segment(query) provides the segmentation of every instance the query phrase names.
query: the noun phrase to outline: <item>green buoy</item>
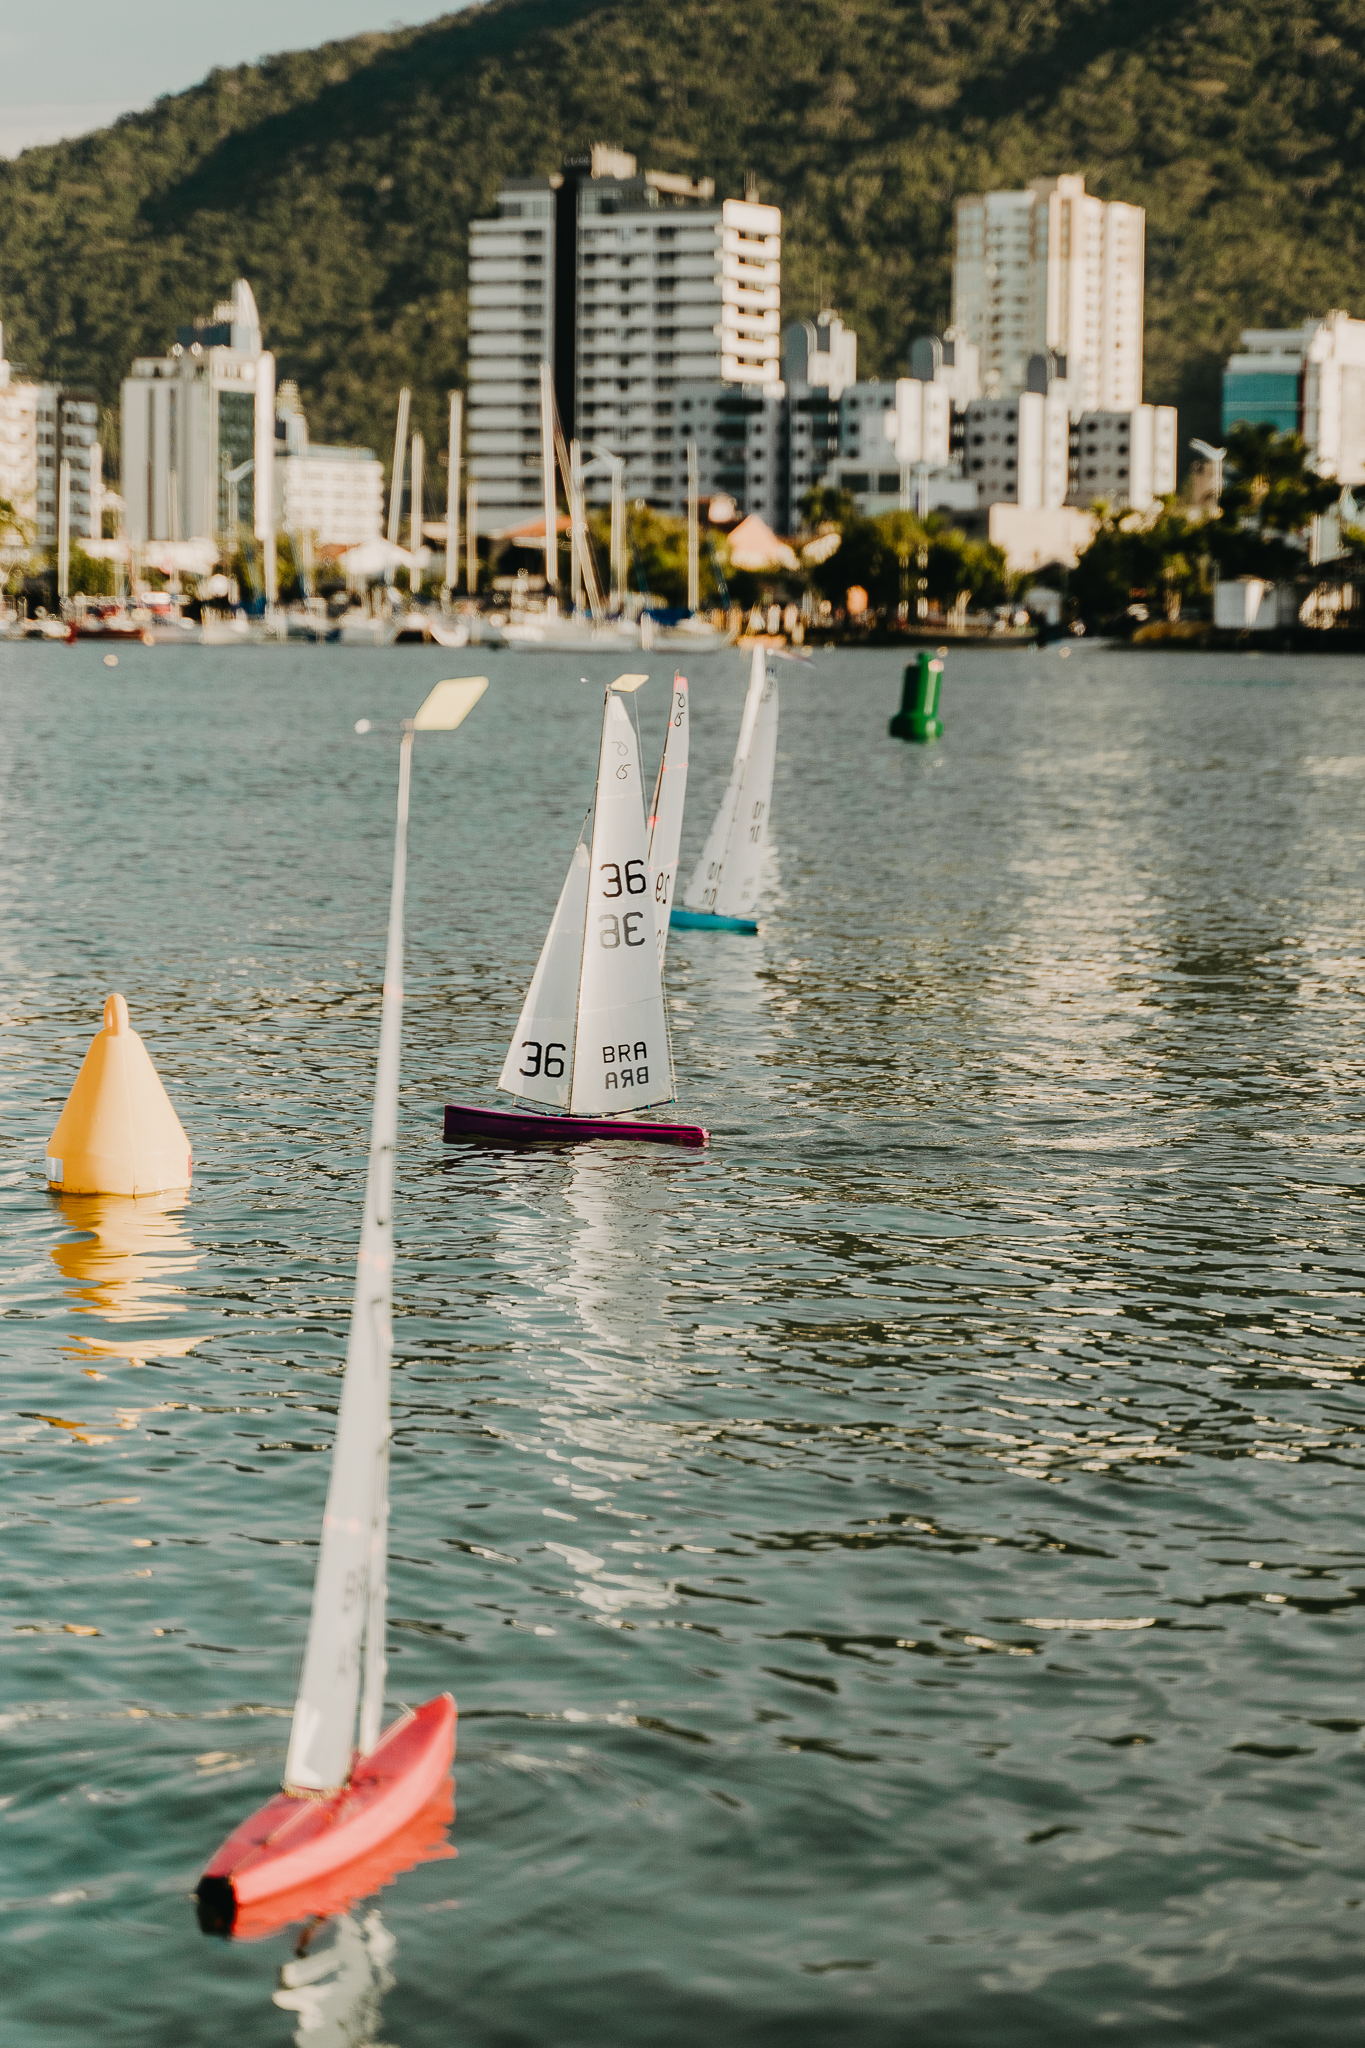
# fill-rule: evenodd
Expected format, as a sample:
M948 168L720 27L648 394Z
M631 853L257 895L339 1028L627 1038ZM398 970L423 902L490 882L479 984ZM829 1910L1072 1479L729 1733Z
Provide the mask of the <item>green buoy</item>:
M925 744L941 736L944 729L938 714L939 697L944 663L923 649L915 661L904 668L901 708L890 720L890 736Z

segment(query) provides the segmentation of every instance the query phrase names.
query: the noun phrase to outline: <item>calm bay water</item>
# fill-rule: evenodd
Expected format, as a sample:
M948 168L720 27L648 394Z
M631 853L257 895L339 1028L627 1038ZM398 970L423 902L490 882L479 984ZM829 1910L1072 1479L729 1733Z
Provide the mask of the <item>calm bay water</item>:
M940 747L890 742L899 668L889 654L784 666L770 910L759 938L675 933L668 968L681 1111L713 1129L702 1157L613 1146L512 1154L441 1145L444 1100L496 1101L492 1087L590 793L605 672L488 654L492 689L460 734L420 741L414 781L397 1286L390 1699L459 1698L457 1857L407 1874L346 1937L367 1952L311 2042L436 2044L953 2043L1310 2043L1355 2032L1365 1994L1361 1628L1361 913L1365 666L1274 657L1154 658L1083 649L949 658ZM389 876L396 742L352 734L357 716L397 717L466 659L413 652L131 650L0 647L0 1108L2 1112L0 1999L6 2048L287 2044L309 2001L272 2002L289 1939L232 1947L199 1936L188 1894L208 1853L278 1781L311 1586L358 1232ZM43 1148L110 988L122 988L196 1148L194 1193L180 1205L56 1201L42 1186ZM728 771L747 663L696 662L686 868ZM639 697L648 758L658 758L670 666Z

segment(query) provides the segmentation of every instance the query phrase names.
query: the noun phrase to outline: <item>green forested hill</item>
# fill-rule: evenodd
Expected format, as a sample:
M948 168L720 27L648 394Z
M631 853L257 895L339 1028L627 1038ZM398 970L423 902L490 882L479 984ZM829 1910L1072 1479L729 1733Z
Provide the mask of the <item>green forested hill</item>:
M131 355L164 349L179 322L210 307L239 271L251 278L282 375L298 378L316 435L386 443L397 384L415 386L416 424L441 443L444 391L463 376L466 221L488 207L501 175L542 172L595 138L633 149L647 166L714 175L722 193L739 191L746 169L785 210L784 311L793 316L830 301L858 328L863 374L894 371L912 334L947 318L953 196L1064 169L1083 170L1091 189L1148 208L1147 397L1182 405L1182 437L1216 427L1217 367L1243 324L1289 322L1336 305L1365 315L1365 0L743 0L497 0L422 28L365 36L226 72L88 138L32 151L0 167L0 305L10 356L29 371L95 382L111 405Z

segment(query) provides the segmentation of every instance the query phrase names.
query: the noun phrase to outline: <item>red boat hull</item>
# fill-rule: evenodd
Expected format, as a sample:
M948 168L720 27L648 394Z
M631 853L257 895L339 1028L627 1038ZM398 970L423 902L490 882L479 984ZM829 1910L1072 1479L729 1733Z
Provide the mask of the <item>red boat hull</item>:
M641 1140L704 1148L709 1142L709 1131L699 1125L627 1118L560 1115L502 1111L448 1103L444 1113L444 1141L473 1138L506 1143L541 1142L579 1142L598 1139Z
M448 1777L455 1749L456 1711L452 1696L443 1693L393 1724L369 1756L356 1758L347 1785L321 1799L281 1792L232 1833L206 1867L197 1890L201 1925L213 1933L263 1933L292 1919L338 1910L341 1901L360 1897L430 1853L433 1827L438 1835L448 1823L433 1812L443 1791L450 1812Z

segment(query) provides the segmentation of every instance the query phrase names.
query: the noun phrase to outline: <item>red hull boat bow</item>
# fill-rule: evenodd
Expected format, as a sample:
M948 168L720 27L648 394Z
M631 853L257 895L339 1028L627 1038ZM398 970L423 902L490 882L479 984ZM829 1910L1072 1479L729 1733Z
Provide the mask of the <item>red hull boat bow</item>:
M346 1786L322 1798L281 1792L229 1836L202 1874L196 1893L201 1927L207 1932L247 1936L267 1932L294 1919L334 1911L433 1853L452 1812L447 1781L455 1750L456 1710L452 1696L443 1693L395 1722L368 1756L357 1758Z
M704 1148L709 1142L709 1132L699 1125L623 1117L513 1112L448 1103L444 1113L444 1142L472 1138L507 1143L540 1142L579 1142L598 1139L641 1140Z

